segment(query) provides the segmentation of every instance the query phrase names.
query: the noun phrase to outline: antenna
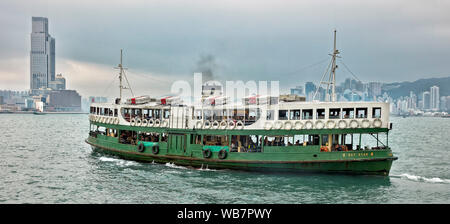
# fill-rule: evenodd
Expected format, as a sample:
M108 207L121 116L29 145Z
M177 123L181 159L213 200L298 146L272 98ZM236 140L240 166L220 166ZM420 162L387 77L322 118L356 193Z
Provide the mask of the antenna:
M124 70L127 70L127 68L125 68L124 69L122 60L123 58L123 51L121 48L120 53L120 65L119 63L118 67L114 67L115 69L119 69L119 77L120 85L119 83L120 93L120 98L118 99L122 100L122 90L125 89L130 89L131 92L133 96L134 96L133 92L126 76L124 72ZM122 82L122 78L125 77L126 81L127 81L128 87L123 86Z
M327 84L327 89L326 94L325 101L330 101L335 102L336 100L335 86L336 82L336 77L335 72L338 67L336 64L336 58L341 58L337 55L340 53L336 48L336 30L334 30L334 42L333 53L328 55L332 56L332 59L329 66L328 66L326 71L322 77L322 78L318 87L313 97L314 100L322 84ZM324 82L323 79L328 72L331 64L331 69L330 74L328 80L328 82ZM330 88L330 84L331 86L331 100L330 98L330 93L329 95Z

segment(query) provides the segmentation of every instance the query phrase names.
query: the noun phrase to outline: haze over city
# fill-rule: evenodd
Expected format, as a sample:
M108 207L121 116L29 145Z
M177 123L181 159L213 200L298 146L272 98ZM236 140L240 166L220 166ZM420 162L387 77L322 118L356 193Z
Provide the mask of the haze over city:
M56 40L56 73L62 73L67 80L67 89L75 89L83 96L117 94L117 70L112 69L119 63L119 51L124 48L124 65L129 68L128 73L130 82L136 93L160 95L169 92L173 81L181 79L189 80L198 67L198 62L205 58L212 58L214 79L225 80L279 80L281 89L288 89L308 81L319 82L329 60L328 54L332 51L333 30L337 29L337 45L343 61L359 79L365 82L376 81L382 82L413 81L421 78L442 77L449 76L447 65L450 49L450 3L446 1L338 1L180 1L13 1L7 0L0 3L0 23L4 29L0 38L0 89L25 90L29 88L31 16L41 16L49 19L49 31ZM336 81L341 82L352 76L345 68L339 68Z

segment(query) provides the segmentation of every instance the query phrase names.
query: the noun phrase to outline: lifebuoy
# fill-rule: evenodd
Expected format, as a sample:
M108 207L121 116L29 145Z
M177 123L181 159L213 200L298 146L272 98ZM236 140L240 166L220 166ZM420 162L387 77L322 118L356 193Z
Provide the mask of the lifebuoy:
M382 125L382 121L378 118L373 121L373 126L377 128L380 128Z
M361 126L364 128L369 128L370 126L370 121L366 119L361 122Z
M116 117L115 120L115 124L119 124L119 118Z
M221 149L218 154L218 158L221 159L225 159L227 156L227 151L225 149Z
M135 123L136 121L133 117L130 121L130 125L133 126L135 126Z
M136 121L136 126L141 126L141 122L142 123L140 118L137 118Z
M161 127L168 127L168 123L169 124L167 120L163 120L161 124Z
M148 124L148 120L147 119L143 119L142 122L141 126L147 126Z
M316 121L315 126L317 129L321 129L324 128L325 125L324 124L322 121Z
M287 130L291 130L293 125L292 124L290 121L286 121L284 124L284 129Z
M144 152L145 151L145 147L143 143L141 142L138 147L138 151L140 152Z
M235 126L239 129L243 129L244 127L244 123L240 120L236 122Z
M298 121L296 121L294 125L295 129L298 130L299 130L303 127L302 122Z
M157 154L159 153L159 146L158 145L154 145L152 148L152 153L156 155Z
M330 130L331 129L335 128L336 124L335 121L331 120L328 120L327 122L327 126Z
M214 129L218 129L220 124L219 123L218 121L214 121L212 124L212 128Z
M343 120L340 120L338 123L338 127L342 129L346 128L347 126L347 122Z
M204 129L208 129L211 128L211 122L209 120L205 120L207 121L204 121L203 126Z
M222 129L226 129L227 127L228 126L226 121L222 121L221 123L220 121L220 128Z
M349 125L350 125L351 128L358 128L359 126L359 122L355 120L351 120Z
M210 149L206 149L201 153L203 153L203 157L206 158L210 158L212 155L212 153Z
M230 129L234 129L236 125L234 121L229 121L228 124L228 128Z
M147 126L149 127L153 127L155 122L154 121L153 119L149 119Z
M306 121L305 124L305 128L308 129L312 129L313 128L313 124L312 121Z
M153 124L154 127L159 127L161 125L161 121L158 119L157 118L154 122L154 126Z
M276 121L274 124L274 128L277 129L281 129L283 127L283 123L280 121Z

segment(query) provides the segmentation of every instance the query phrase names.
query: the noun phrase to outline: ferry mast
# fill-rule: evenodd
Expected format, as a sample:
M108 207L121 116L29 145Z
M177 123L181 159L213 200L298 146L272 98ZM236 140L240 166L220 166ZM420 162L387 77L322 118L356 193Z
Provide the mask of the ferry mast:
M122 60L123 56L123 51L121 48L120 53L120 63L117 68L116 66L115 69L119 69L119 83L120 81L119 87L120 91L120 95L119 98L121 102L122 98L122 95L123 89L130 89L131 92L133 96L134 96L133 92L131 88L127 78L124 72L127 68L125 68L124 69ZM128 86L128 87L123 86L122 82L123 78L124 76L127 82Z

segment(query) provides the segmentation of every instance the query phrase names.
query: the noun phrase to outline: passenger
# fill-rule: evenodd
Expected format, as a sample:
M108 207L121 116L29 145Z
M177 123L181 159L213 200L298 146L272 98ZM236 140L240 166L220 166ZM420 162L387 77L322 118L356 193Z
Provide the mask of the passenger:
M300 144L299 140L297 140L295 144L297 146L301 145Z

